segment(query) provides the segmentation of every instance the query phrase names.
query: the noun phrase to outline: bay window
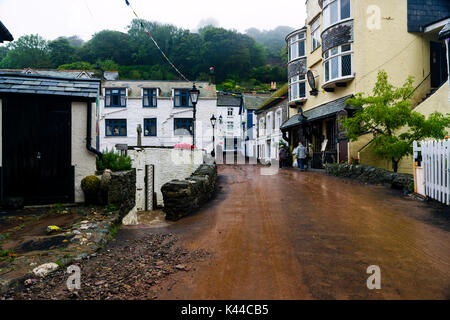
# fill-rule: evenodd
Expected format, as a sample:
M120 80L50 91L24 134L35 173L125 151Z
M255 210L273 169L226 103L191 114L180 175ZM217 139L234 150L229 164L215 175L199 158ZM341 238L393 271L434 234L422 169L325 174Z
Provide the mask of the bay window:
M306 98L306 77L303 73L303 75L298 75L290 78L289 81L289 101L301 100Z
M291 37L289 40L289 61L291 61L305 56L305 39L306 41L305 33L301 33Z
M323 11L324 23L324 29L325 29L343 20L347 19L351 17L351 0L324 0L324 7Z
M311 25L311 29L312 45L312 51L313 51L319 47L320 47L321 43L320 26L320 18L317 18L315 22Z
M333 48L329 50L324 53L324 80L325 84L331 81L353 76L353 68L352 63L353 59L352 44L346 44L341 46Z

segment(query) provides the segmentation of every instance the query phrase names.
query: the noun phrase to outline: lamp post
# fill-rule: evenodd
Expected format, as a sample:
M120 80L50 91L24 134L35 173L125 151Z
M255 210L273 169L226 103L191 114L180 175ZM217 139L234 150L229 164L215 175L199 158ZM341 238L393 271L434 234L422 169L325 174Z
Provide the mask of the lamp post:
M193 128L192 132L193 138L193 144L192 142L193 147L197 144L195 143L196 115L196 107L200 93L200 91L196 88L195 84L194 84L192 89L189 92L190 99L193 105Z
M211 122L211 123L213 130L213 149L210 156L215 157L215 127L217 119L216 118L214 114L213 114L210 120Z

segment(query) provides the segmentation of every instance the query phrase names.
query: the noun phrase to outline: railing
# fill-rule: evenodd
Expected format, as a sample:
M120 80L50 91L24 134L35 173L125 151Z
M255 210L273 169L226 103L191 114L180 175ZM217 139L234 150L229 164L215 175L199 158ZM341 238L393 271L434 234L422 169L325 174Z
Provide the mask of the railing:
M430 141L421 141L419 147L419 143L415 140L413 147L415 161L421 162L421 165L423 169L423 179L425 195L429 197L445 204L450 205L450 140L434 140ZM416 177L416 181L423 180L420 178Z

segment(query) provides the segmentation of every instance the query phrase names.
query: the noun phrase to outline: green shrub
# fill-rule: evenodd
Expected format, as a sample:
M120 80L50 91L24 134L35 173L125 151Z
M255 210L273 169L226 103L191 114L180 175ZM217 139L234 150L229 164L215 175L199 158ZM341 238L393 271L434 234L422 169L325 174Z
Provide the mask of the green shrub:
M97 170L103 170L108 169L114 172L131 170L132 166L131 158L128 156L122 155L111 150L106 149L103 153L102 159L97 158Z
M98 177L94 176L88 176L81 181L81 187L85 194L90 195L95 195L99 192L100 188L101 181Z

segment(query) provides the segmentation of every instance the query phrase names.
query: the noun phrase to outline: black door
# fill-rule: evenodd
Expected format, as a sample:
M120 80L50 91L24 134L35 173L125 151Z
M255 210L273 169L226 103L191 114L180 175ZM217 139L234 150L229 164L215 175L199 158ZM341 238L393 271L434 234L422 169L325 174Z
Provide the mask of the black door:
M71 106L69 101L59 98L40 96L25 96L10 96L3 98L3 127L3 189L4 197L23 197L26 204L45 204L61 202L73 202L74 192L73 193L74 184L73 169L71 165Z
M436 88L440 87L443 83L447 81L448 77L447 63L446 56L446 51L445 44L438 42L430 42L431 72L431 87Z

